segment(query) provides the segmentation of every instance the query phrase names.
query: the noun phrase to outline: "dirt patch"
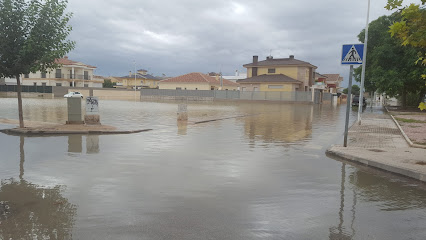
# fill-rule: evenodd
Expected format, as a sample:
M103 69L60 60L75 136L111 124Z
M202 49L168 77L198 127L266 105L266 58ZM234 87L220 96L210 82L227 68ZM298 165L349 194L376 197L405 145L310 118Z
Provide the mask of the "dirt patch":
M412 142L417 144L426 145L426 115L398 115L394 117L398 122L405 133Z

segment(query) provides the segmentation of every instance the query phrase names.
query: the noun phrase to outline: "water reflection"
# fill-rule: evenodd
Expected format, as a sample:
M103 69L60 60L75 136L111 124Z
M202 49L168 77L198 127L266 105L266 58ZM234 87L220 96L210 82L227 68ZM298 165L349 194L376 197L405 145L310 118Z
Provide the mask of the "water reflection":
M360 170L356 170L349 176L349 180L358 190L360 196L364 201L373 202L377 202L380 204L381 210L388 211L393 211L411 209L426 209L426 192L423 184L419 183L419 186L402 181L390 181L381 173L377 175L366 172ZM423 189L419 191L419 187Z
M68 137L68 152L73 153L81 153L82 151L82 135L71 135L69 136Z
M354 189L353 192L353 199L351 212L352 216L351 221L351 231L347 230L344 225L345 194L346 174L346 164L342 163L341 173L340 196L340 203L338 215L339 223L337 227L333 227L329 228L329 233L330 231L329 238L330 240L347 239L352 239L355 235L355 228L354 228L356 204L356 193Z
M176 132L180 135L187 135L187 121L177 121L178 131Z
M69 135L68 138L68 152L71 153L82 153L83 151L83 135ZM99 141L99 135L87 135L86 138L86 153L91 154L96 154L100 152Z
M90 135L86 136L86 153L91 154L96 154L100 152L99 143L99 135Z
M24 165L25 159L24 144L25 138L20 136L20 169L19 180L11 179L1 180L0 191L0 239L70 239L76 213L76 206L70 203L67 198L62 196L63 189L62 185L51 188L42 187L24 180Z
M312 133L313 108L312 106L302 105L296 108L291 105L275 104L277 105L263 105L261 109L259 109L259 105L245 105L241 106L241 110L247 114L254 114L259 113L259 110L264 113L249 117L241 118L241 121L244 121L245 134L252 140L261 139L267 142L284 142L286 143L299 141L309 137Z

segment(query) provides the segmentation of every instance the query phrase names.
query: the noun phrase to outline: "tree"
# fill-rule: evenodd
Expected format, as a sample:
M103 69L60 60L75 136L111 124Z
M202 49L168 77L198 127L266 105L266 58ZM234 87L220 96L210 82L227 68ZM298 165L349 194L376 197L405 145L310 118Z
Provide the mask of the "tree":
M402 7L402 0L388 0L388 4L384 7L389 10L398 9L398 11L402 16L401 20L393 23L390 27L389 31L392 37L395 37L401 40L403 46L409 45L415 47L419 49L418 54L418 58L416 64L420 63L424 66L426 66L426 13L425 6L426 0L421 0L422 6L415 4L411 4L408 6ZM425 93L425 86L421 92L420 90L419 99L419 103L423 100ZM422 110L426 110L424 101L418 106ZM423 83L426 85L426 74L422 73L422 77L424 81Z
M20 128L24 127L22 108L21 90L20 75L38 71L44 71L58 67L54 60L62 57L74 48L75 42L66 39L72 29L68 24L72 13L65 13L67 2L66 0L33 0L29 1L23 0L1 0L0 6L0 77L16 77L17 81L17 90Z
M113 82L109 79L104 79L103 88L113 88L113 86L117 85L115 84L117 83Z
M385 93L390 96L400 96L404 107L406 102L406 97L408 93L417 94L425 90L424 80L420 76L425 73L425 69L420 63L414 64L417 57L418 48L410 46L402 46L400 39L392 38L388 31L392 23L401 19L400 13L395 13L390 16L383 16L373 21L369 25L368 49L365 84L367 91L377 91L381 93ZM361 67L355 70L355 80L360 82L361 74ZM365 29L358 35L359 41L364 42Z
M359 95L360 93L360 87L357 85L352 85L351 92L351 94L355 95ZM344 94L348 94L348 88L345 88L343 91Z

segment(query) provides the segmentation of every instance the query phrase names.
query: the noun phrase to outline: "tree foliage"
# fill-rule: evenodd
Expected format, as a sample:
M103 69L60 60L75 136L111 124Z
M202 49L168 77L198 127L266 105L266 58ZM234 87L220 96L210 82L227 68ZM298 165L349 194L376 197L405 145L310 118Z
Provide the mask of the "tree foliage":
M111 81L110 79L104 79L103 88L113 88L116 84L116 83Z
M359 95L360 93L360 87L357 85L352 85L351 92L351 94L355 95ZM348 88L345 88L343 91L344 94L348 94Z
M400 13L395 13L390 16L383 16L371 22L369 25L368 48L365 83L367 91L376 91L392 96L398 96L402 97L404 105L404 100L407 93L412 93L421 94L425 89L424 82L420 76L425 73L425 68L420 64L414 64L417 57L418 48L411 46L403 46L399 39L391 37L389 32L389 28L393 23L401 19ZM355 70L355 77L356 81L360 81L361 75L361 67ZM359 40L363 43L365 34L365 29L358 36Z
M54 60L62 57L74 48L75 42L68 40L67 38L72 28L68 23L72 14L70 13L65 13L67 2L66 0L47 0L43 1L35 0L30 1L20 0L2 0L0 4L0 76L5 77L14 77L20 74L27 74L39 70L43 71L47 69L57 67Z
M388 3L385 7L386 9L391 10L396 9L400 13L402 17L400 21L397 21L392 24L389 31L391 33L392 37L396 37L402 41L402 45L408 45L419 48L418 54L418 58L416 64L420 63L424 66L426 66L426 12L425 8L426 0L421 0L421 5L417 4L411 4L407 6L402 7L403 0L388 0ZM423 73L421 76L424 81L425 86L426 84L426 74ZM424 106L425 106L424 102L419 105L420 110L425 110ZM425 92L423 89L423 95Z
M62 57L74 48L75 42L67 39L69 34L72 29L68 24L72 13L65 13L67 2L66 0L0 0L0 77L16 77L17 81L17 89L20 127L24 127L22 108L20 77L21 74L27 74L38 70L43 71L58 67L54 60Z

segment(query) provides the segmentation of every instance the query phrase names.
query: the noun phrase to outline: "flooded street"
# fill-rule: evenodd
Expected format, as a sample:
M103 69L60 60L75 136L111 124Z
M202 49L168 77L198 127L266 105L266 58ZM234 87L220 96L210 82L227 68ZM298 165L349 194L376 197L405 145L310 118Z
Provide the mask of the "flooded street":
M169 102L162 103L100 100L101 123L124 129L150 128L154 131L125 135L78 135L51 137L23 137L0 134L0 239L94 239L426 239L426 185L377 170L326 157L325 151L330 145L343 142L345 106L288 104L220 102L188 103L189 124L176 124L177 103ZM66 99L24 99L24 120L63 123L66 119ZM17 119L17 100L13 98L0 98L0 118ZM191 125L192 121L240 116L249 116ZM357 113L353 110L351 117L353 122ZM0 125L1 130L12 125Z

